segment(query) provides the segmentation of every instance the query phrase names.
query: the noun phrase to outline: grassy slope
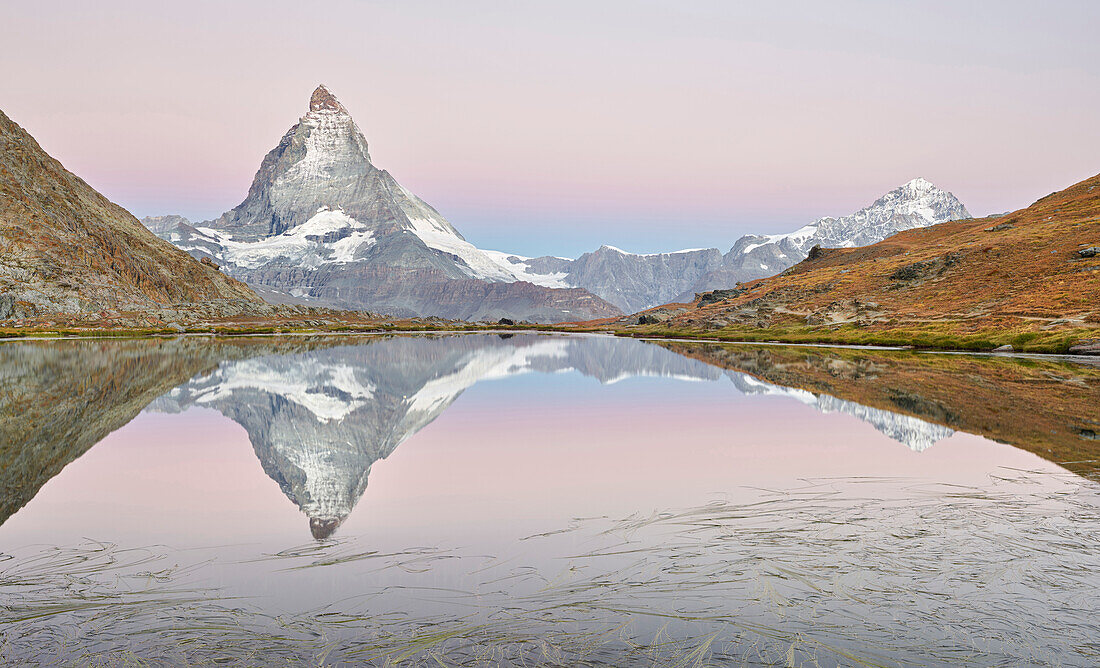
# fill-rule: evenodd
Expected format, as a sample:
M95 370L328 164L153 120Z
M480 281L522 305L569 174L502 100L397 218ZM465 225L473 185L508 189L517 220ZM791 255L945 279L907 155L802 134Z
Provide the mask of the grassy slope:
M1081 258L1078 249L1100 245L1100 179L1099 175L1043 198L1025 209L1001 217L958 221L900 233L872 246L850 249L829 249L779 275L744 284L738 293L707 305L670 305L657 310L688 309L659 324L615 327L637 334L695 336L748 340L817 341L852 343L912 344L935 347L981 349L1006 344L1038 352L1060 352L1076 341L1100 338L1100 257Z

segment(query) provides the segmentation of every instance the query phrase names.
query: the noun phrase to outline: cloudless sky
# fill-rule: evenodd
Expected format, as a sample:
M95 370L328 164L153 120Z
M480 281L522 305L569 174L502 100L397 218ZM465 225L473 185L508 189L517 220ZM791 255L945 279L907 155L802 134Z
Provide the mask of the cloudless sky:
M196 220L210 219L241 202L262 158L306 109L312 88L324 81L349 109L369 140L373 160L449 218L468 239L482 247L528 254L574 255L606 243L641 253L713 245L726 250L741 234L789 231L820 216L848 214L911 178L922 176L957 195L975 216L1018 208L1100 171L1100 39L1100 2L897 2L569 1L538 3L474 1L334 2L71 2L15 0L0 9L0 107L70 169L138 216L177 212Z

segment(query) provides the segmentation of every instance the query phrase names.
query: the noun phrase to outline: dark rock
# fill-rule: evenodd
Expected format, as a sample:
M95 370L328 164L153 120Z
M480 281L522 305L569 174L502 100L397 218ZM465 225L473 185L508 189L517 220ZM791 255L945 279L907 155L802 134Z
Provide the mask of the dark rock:
M1069 348L1068 353L1076 355L1100 355L1100 340L1086 340L1078 342Z
M1094 256L1100 255L1100 247L1094 246L1078 250L1079 256L1087 258L1096 257Z
M1002 223L985 229L986 232L997 232L1009 230L1014 228L1013 224L1006 223Z
M956 252L926 261L919 261L902 267L890 274L889 278L899 281L914 281L938 275L961 260L961 254Z
M825 254L823 249L820 244L813 246L809 251L807 256L807 260L813 261L821 257Z
M507 318L500 318L497 323L497 324L505 326L514 326L516 322L511 319Z
M697 294L698 303L696 304L697 308L701 308L710 304L717 303L745 293L747 290L743 288L716 290L709 292Z

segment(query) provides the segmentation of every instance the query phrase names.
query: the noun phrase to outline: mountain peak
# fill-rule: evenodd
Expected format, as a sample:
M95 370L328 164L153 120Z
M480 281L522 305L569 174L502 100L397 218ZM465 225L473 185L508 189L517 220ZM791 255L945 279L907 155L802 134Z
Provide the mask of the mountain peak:
M927 192L937 190L936 186L927 180L921 177L917 177L909 181L900 187L899 189L910 192Z
M320 84L312 93L310 101L310 111L321 111L325 110L346 112L346 110L331 91L323 84Z

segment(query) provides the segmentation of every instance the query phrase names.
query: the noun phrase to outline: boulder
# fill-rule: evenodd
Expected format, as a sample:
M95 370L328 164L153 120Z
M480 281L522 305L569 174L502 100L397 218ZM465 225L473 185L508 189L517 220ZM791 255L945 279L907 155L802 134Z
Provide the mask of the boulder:
M1015 352L1014 346L1008 344L993 348L993 352L997 352L1008 353Z
M1096 257L1094 256L1100 255L1100 247L1096 246L1092 246L1078 250L1079 256L1086 258Z
M1076 343L1068 349L1068 353L1075 355L1100 355L1100 340L1084 340Z

